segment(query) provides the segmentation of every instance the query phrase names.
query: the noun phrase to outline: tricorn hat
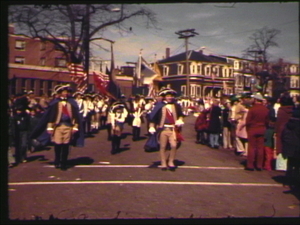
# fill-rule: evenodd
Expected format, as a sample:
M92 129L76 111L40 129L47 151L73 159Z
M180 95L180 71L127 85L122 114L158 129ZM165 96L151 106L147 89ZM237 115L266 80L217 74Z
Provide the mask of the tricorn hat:
M70 88L70 84L59 84L54 87L54 91L55 93L59 93L64 90L66 90L70 91L71 89Z
M83 96L83 93L79 91L77 91L71 96L75 97L79 95Z
M178 93L174 90L170 88L163 88L163 89L159 91L158 95L160 96L164 96L168 94L170 94L174 96Z

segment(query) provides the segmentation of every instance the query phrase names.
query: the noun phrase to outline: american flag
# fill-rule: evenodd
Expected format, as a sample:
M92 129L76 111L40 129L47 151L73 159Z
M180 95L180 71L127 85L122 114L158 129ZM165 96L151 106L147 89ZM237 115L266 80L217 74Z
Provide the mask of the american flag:
M84 69L83 65L79 64L71 63L69 65L68 63L68 68L71 74L71 79L77 86L77 91L84 92L87 88L87 75L85 71L84 73Z

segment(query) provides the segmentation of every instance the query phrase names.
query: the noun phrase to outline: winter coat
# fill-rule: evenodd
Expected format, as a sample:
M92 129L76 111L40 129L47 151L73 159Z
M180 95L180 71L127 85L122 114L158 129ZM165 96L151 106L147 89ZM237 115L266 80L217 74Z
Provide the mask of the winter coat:
M281 134L282 146L282 154L284 158L289 157L298 158L300 161L300 119L298 118L290 118L289 120L284 127Z
M248 135L264 135L269 121L269 111L266 106L256 103L250 108L247 114L246 121L246 126L248 137L250 136Z
M210 110L209 116L208 131L212 133L220 133L221 131L221 119L220 121L221 113L221 108L218 106L212 105L211 109Z
M246 139L248 138L246 128L246 119L248 111L247 107L246 109L245 107L244 112L241 118L241 119L238 120L238 122L236 130L236 136L242 138Z
M230 109L228 108L224 108L222 111L222 123L223 127L231 128L231 123L229 121L229 117Z
M281 135L284 128L286 124L292 116L293 106L282 106L278 109L277 118L277 119L275 123L276 142L276 150L277 154L281 153L282 151L282 144Z

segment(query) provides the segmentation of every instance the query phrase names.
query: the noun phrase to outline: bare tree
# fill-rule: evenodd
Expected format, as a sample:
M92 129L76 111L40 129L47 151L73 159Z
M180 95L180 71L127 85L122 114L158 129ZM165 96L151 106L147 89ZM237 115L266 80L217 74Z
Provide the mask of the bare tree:
M249 47L242 51L244 52L244 56L263 62L268 62L270 55L268 54L268 50L272 47L279 47L278 43L276 41L277 36L281 33L281 31L273 28L269 29L268 27L264 27L254 32L249 38L252 42L252 43Z
M152 27L156 27L156 18L154 13L145 7L137 5L123 4L118 5L114 4L96 4L92 5L76 4L55 4L51 5L9 5L9 22L17 25L20 29L21 33L32 38L39 38L43 41L51 42L63 52L67 60L73 62L83 62L86 56L85 51L90 51L87 48L89 42L94 39L101 39L104 35L106 30L110 27L117 28L120 32L130 32L131 28L126 27L125 22L128 19L137 17L141 19L145 18L145 26Z
M270 70L271 67L269 65L270 54L268 52L271 47L280 47L276 41L277 36L282 32L279 30L274 28L270 29L267 27L263 27L252 34L249 38L252 42L250 46L243 51L243 57L253 59L255 64L252 70L253 73L259 81L259 87L260 85L264 94L267 88L268 81L276 78L275 75L277 74Z

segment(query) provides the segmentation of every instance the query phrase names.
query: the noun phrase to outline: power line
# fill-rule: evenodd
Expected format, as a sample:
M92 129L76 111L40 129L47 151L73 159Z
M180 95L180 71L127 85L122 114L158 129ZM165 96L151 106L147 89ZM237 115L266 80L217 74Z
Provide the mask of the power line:
M211 37L222 36L231 35L244 33L257 31L259 29L250 29L252 30L240 31L242 32L228 33L223 34L211 35L205 36L201 35L201 37ZM299 20L294 20L292 21L291 21L275 25L273 25L273 27L278 26L284 25L296 22L297 21Z

